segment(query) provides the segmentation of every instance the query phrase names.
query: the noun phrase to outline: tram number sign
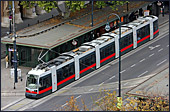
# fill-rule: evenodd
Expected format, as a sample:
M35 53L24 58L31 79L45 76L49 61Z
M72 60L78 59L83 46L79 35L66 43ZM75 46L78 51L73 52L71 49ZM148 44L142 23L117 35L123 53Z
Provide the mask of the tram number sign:
M74 46L77 45L77 41L73 40L72 43Z

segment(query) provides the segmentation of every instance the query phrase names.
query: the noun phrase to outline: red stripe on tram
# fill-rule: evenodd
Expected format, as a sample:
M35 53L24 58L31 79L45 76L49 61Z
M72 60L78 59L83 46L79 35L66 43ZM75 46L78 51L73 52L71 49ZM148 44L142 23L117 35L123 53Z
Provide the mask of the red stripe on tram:
M73 75L63 80L58 83L57 82L57 86L58 86L71 79L75 77L75 74L73 74Z
M145 40L151 36L149 35L137 41L137 43L139 43Z
M126 47L121 49L121 53L122 52L128 49L134 45L132 44Z
M153 33L154 35L159 32L159 29Z
M151 36L149 35L145 37L138 41L136 42L139 43L145 40ZM154 35L159 32L159 29L152 34Z
M80 74L94 67L95 65L96 67L96 63L95 63L90 66L80 71Z
M109 56L101 60L100 63L101 63L109 59L114 56L115 56L115 53L114 53Z
M37 94L37 92L31 91L27 91L25 92L30 93Z
M39 91L39 94L41 94L48 91L52 89L52 86L49 87L43 90Z

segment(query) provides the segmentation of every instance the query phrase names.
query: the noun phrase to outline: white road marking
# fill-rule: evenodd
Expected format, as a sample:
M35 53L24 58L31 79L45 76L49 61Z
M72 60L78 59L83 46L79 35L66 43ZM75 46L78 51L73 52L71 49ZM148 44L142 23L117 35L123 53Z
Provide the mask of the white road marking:
M169 45L166 46L169 47Z
M158 49L158 52L162 51L163 49L162 47L159 51Z
M149 45L149 49L152 50L156 47L150 46Z
M157 45L154 47L159 47L161 45Z
M143 72L141 75L137 76L140 77L148 72L149 71L147 71Z
M157 66L158 66L165 62L166 61L168 60L166 59L157 64Z
M109 78L110 80L114 78L116 76L111 76L113 77Z
M141 60L139 61L142 62L146 59L145 58Z
M132 67L136 66L136 64L134 64L130 67Z
M81 96L80 94L79 96L74 99L77 99L81 97Z
M104 84L104 83L103 81L102 83L97 86L100 86Z
M150 55L148 56L150 57L154 55L154 53Z
M66 106L68 103L66 103L62 105L62 107Z
M127 85L129 83L127 82L123 85Z
M92 91L94 89L92 88L88 91Z
M124 70L119 73L122 73L126 71L127 70Z

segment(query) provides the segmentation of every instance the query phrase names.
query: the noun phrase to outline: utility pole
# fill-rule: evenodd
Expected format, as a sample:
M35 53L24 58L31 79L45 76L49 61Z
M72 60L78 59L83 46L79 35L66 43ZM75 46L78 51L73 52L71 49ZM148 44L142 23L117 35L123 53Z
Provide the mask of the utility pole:
M162 15L164 18L164 1L162 1L162 6L163 4L162 9Z
M12 17L12 14L11 5L9 5L9 14L10 26L9 33L10 35L12 31L11 30Z
M92 1L92 17L91 15L92 23L91 24L93 28L93 0Z
M13 9L12 7L13 15L13 36L12 36L14 51L14 60L11 61L13 61L14 69L14 78L15 76L14 81L14 90L15 88L15 83L17 83L18 82L17 77L17 62L16 49L16 37L15 24L15 10L14 1L12 1L12 3Z

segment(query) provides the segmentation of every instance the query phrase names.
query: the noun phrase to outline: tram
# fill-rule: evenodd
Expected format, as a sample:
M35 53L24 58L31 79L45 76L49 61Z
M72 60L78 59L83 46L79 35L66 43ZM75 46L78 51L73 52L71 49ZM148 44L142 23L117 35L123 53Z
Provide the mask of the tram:
M40 64L28 72L26 82L26 89L25 96L28 98L35 98L35 99L43 97L58 90L59 89L75 81L93 71L97 69L111 61L119 57L119 29L115 29L115 30L108 33L103 34L102 36L93 41L84 43L79 47L71 51L63 53L61 55L54 59L46 63ZM148 16L140 17L133 21L127 24L122 25L121 28L121 34L120 43L121 55L123 55L131 50L132 50L153 39L159 35L158 22L158 17L151 15Z

